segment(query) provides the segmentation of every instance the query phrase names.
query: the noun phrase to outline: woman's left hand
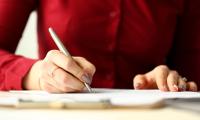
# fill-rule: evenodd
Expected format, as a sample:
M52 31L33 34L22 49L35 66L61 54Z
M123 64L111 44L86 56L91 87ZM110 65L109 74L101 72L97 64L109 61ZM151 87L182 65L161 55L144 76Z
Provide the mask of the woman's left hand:
M197 85L195 82L191 81L189 83L185 77L181 77L181 75L179 75L177 71L173 70L170 70L167 66L163 65L159 65L161 66L157 66L156 68L149 72L145 74L139 74L135 76L133 80L133 84L135 89L158 89L162 91L175 91L173 92L182 91L196 91L198 90Z

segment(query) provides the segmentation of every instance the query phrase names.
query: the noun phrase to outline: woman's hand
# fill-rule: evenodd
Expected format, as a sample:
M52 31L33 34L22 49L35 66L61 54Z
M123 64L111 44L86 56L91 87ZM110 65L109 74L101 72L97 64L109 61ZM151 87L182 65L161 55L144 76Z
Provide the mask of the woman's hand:
M23 82L24 89L32 89L43 90L54 93L75 92L82 91L84 87L85 87L83 83L85 82L89 84L91 84L92 80L91 82L93 76L95 72L95 68L93 64L92 64L84 58L82 57L72 57L74 58L65 55L61 52L57 50L53 50L49 51L44 59L35 63L24 79Z
M185 77L181 77L181 75L179 75L177 71L173 70L170 70L167 66L163 65L160 65L151 71L145 74L140 74L135 76L133 82L135 90L136 89L158 89L162 91L175 91L173 92L180 91L187 91L185 90L192 91L197 91L198 89L196 83L192 81L188 82L186 78Z

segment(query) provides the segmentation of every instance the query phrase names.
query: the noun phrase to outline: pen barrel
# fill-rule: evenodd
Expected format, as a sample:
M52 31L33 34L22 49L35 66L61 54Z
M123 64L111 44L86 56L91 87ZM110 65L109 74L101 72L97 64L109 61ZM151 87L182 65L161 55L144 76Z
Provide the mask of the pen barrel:
M63 52L65 55L70 56L72 56L70 54L61 41L57 35L52 28L49 28L50 35L51 35L55 43L61 52Z
M67 56L72 57L61 41L57 35L51 27L49 28L49 32L55 43L61 52L62 52ZM91 94L92 90L89 85L85 82L84 83L86 87Z

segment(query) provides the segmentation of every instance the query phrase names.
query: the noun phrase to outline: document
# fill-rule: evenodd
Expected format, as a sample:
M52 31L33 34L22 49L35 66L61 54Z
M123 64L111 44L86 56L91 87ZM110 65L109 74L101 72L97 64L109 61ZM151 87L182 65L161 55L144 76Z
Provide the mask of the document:
M53 94L43 91L16 91L4 92L0 92L0 106L10 106L16 106L20 108L21 107L40 107L71 108L107 108L136 107L158 107L163 106L164 100L166 99L187 98L200 98L200 93L198 92L163 92L159 90L144 90L122 89L102 89L95 88L97 89L93 89L94 93L89 93L85 92L81 93L71 93L57 94Z

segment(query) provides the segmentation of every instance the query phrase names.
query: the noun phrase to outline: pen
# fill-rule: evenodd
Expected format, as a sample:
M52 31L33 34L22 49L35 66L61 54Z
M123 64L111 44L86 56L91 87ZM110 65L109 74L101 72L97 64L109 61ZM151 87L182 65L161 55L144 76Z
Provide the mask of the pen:
M57 46L61 52L63 52L66 56L70 56L71 57L70 53L68 51L60 40L59 38L51 27L49 28L49 32L52 38ZM84 83L84 84L89 92L92 92L92 90L89 85L85 82Z

